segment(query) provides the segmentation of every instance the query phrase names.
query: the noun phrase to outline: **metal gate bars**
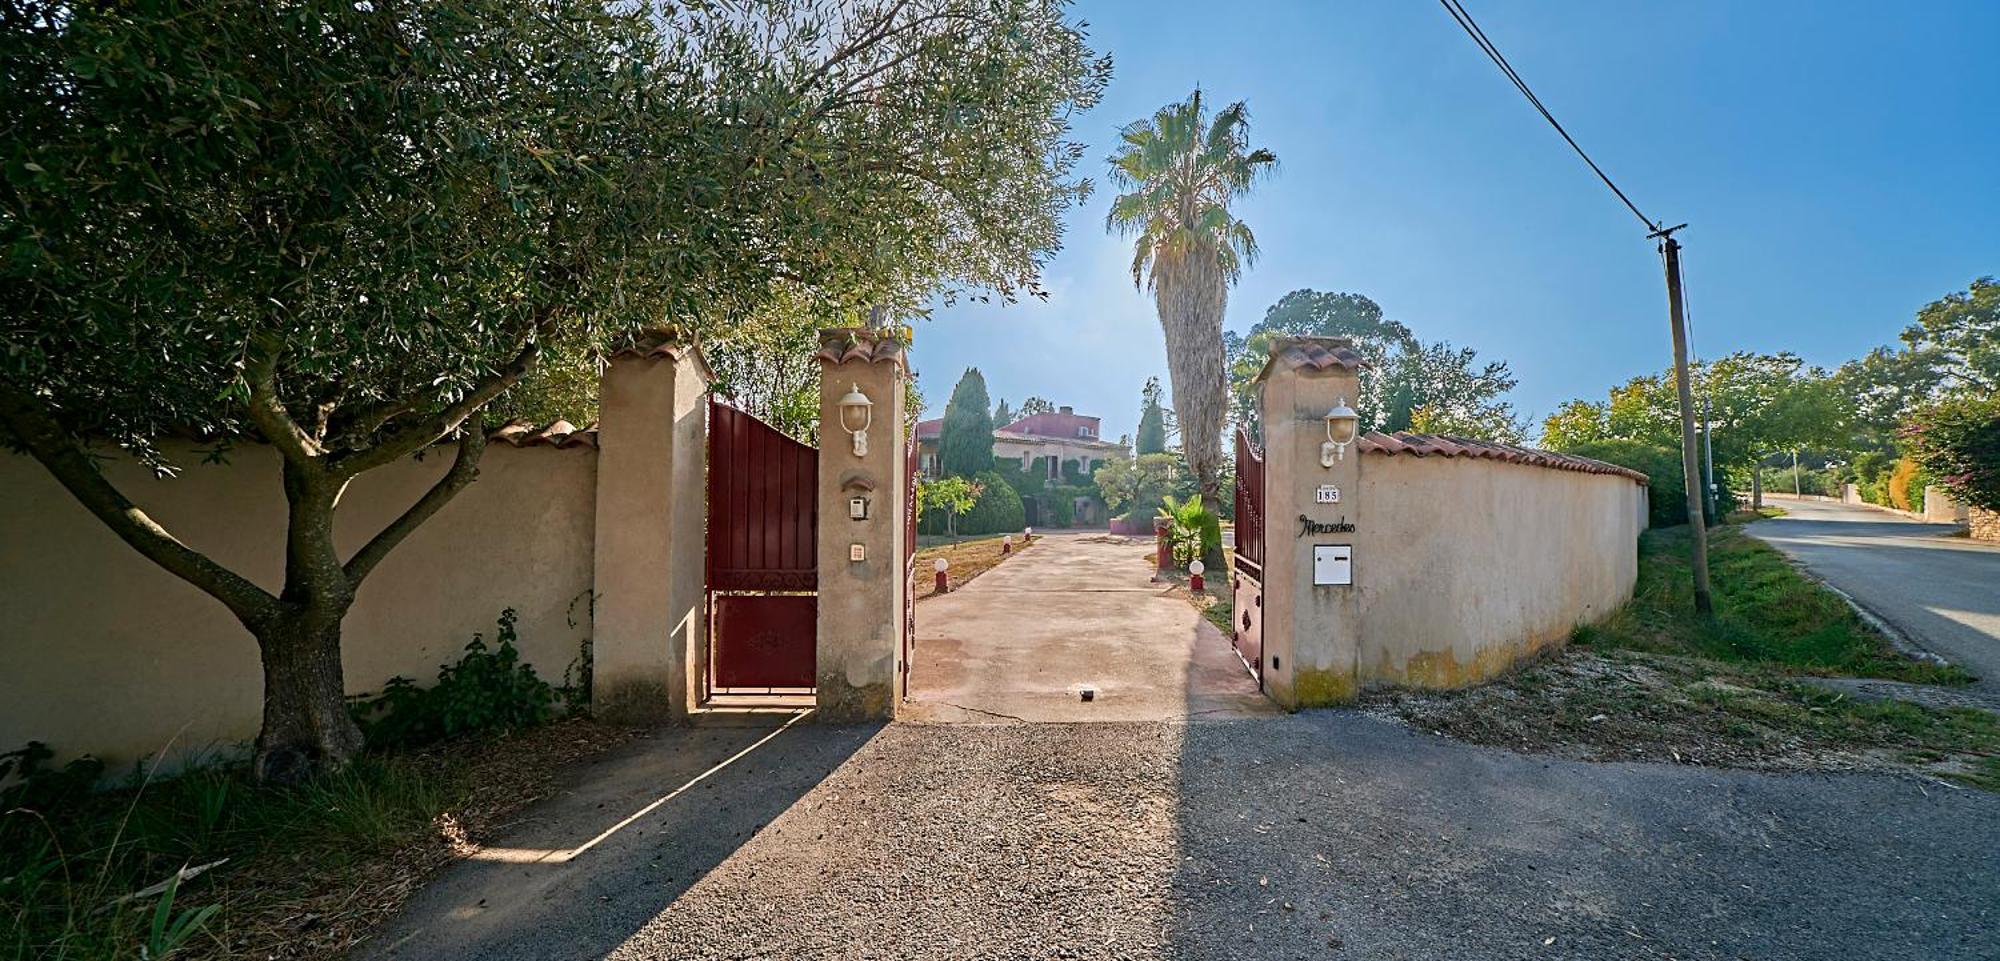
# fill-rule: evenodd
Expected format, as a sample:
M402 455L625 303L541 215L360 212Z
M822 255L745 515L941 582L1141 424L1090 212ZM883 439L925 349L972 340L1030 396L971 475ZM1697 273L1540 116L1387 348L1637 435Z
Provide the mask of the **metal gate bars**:
M816 677L818 449L796 440L745 412L711 399L707 484L708 512L705 573L710 645L709 694L811 692Z

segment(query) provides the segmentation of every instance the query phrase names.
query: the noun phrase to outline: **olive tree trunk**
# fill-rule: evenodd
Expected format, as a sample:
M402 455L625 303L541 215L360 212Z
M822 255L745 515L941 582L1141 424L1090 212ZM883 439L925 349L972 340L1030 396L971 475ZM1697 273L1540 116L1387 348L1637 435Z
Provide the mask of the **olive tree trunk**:
M361 751L363 744L361 732L348 711L341 653L340 616L328 619L324 611L304 611L252 629L259 646L264 677L262 725L254 747L254 769L259 779L280 783L295 783L320 770L340 767Z
M436 419L343 457L333 457L295 425L273 399L268 364L252 363L250 416L283 457L283 488L288 506L284 584L277 596L182 542L109 482L84 442L67 432L40 399L0 380L0 437L9 434L86 508L138 553L222 603L257 640L264 674L262 727L256 740L253 766L259 779L288 783L345 765L362 747L362 734L347 710L341 654L341 624L365 578L399 543L474 480L487 438L473 411L520 378L534 358L531 347L501 374ZM459 433L456 456L447 471L410 506L343 562L333 537L335 512L341 493L356 476L405 458L455 430Z

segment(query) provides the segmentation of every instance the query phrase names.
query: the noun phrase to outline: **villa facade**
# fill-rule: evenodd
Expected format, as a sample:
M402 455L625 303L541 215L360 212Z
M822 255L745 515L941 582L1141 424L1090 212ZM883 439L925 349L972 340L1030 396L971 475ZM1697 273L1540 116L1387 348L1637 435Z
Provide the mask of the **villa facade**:
M1049 479L1058 479L1064 474L1064 464L1075 463L1070 472L1088 476L1098 465L1127 451L1121 443L1102 439L1100 417L1076 414L1072 406L1064 406L1053 412L1036 414L1020 418L994 431L994 460L1016 460L1024 471L1036 469L1038 463ZM942 418L920 421L916 427L920 470L929 475L938 474L937 457Z

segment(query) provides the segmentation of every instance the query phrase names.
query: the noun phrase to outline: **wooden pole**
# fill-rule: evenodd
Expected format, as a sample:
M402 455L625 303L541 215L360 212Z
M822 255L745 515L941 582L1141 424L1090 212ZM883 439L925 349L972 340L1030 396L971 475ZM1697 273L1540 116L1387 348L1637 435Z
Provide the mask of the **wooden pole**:
M1713 612L1707 556L1707 529L1701 467L1696 437L1695 416L1689 377L1679 254L1680 246L1671 234L1679 227L1662 230L1655 234L1661 241L1669 299L1676 384L1681 417L1684 484L1693 549L1694 600L1697 614L1710 617Z

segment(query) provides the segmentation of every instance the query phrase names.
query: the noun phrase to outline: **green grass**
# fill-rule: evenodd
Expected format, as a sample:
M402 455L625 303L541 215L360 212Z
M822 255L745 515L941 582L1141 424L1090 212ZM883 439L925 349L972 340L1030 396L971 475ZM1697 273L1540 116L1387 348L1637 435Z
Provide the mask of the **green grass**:
M405 758L366 757L340 772L291 789L255 785L240 766L201 769L172 780L136 781L122 789L92 794L35 812L17 810L0 817L0 957L15 959L123 958L158 957L168 938L156 938L154 923L159 897L118 900L169 878L182 868L228 859L229 863L180 887L165 917L202 921L170 956L197 956L213 949L246 901L283 893L257 883L229 885L251 861L289 861L321 883L367 864L432 831L432 820L466 797L469 782L457 766Z
M1645 531L1640 540L1639 574L1632 602L1604 623L1578 629L1575 640L1592 646L1700 656L1729 663L1790 673L1884 678L1929 684L1964 684L1973 680L1963 669L1916 661L1900 656L1840 598L1794 568L1777 550L1729 525L1710 530L1709 551L1714 618L1705 620L1694 613L1691 568L1692 536L1686 526Z

